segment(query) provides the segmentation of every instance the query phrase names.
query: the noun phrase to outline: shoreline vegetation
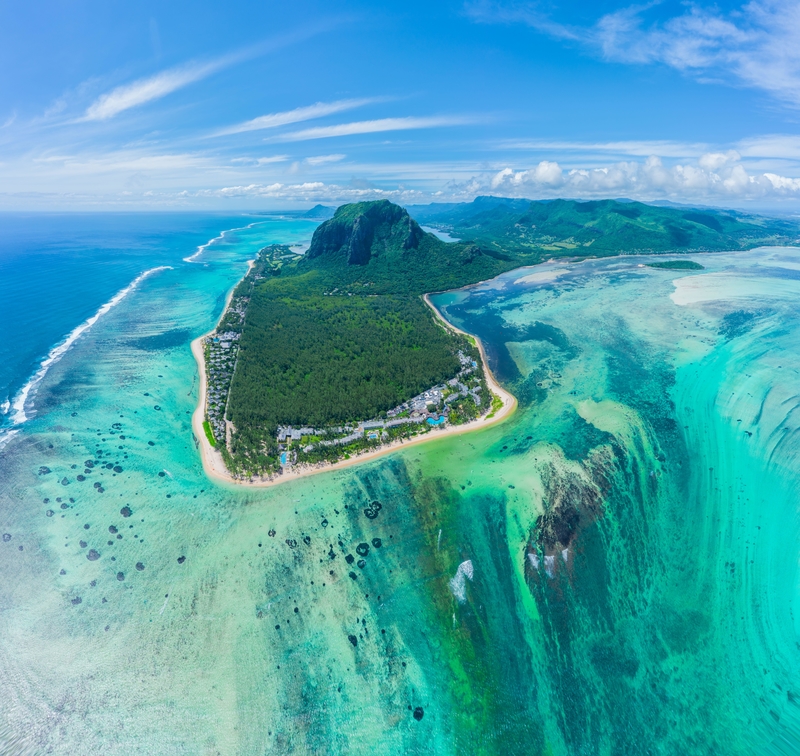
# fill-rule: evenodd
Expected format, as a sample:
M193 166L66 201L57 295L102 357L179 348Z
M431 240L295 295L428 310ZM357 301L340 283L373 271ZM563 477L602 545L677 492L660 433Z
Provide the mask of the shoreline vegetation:
M259 488L269 487L310 475L338 470L368 461L420 443L439 440L449 437L487 428L500 423L512 415L517 407L517 399L499 385L488 366L483 345L479 339L457 328L447 321L425 295L425 301L445 327L474 340L481 356L485 380L496 400L485 415L463 424L431 428L427 431L407 438L398 439L357 452L335 462L322 462L294 466L270 477L254 477L247 479L234 477L227 468L218 447L213 447L204 429L206 406L206 369L203 345L204 339L214 333L215 329L194 340L191 346L200 375L199 402L193 414L193 429L205 472L210 477L228 483Z
M264 486L365 461L406 446L491 425L510 416L517 400L494 380L481 341L450 324L431 302L429 294L477 285L507 271L559 258L611 257L617 254L679 254L712 250L718 243L742 248L768 236L786 243L792 230L787 223L774 228L754 217L718 212L699 213L610 200L599 202L533 202L482 198L427 219L421 207L417 217L467 239L448 243L422 229L406 210L385 200L344 205L317 228L307 251L299 252L281 244L263 248L229 296L217 327L191 344L201 375L201 400L192 421L207 473L228 482ZM702 265L687 259L648 263L653 269L700 270Z

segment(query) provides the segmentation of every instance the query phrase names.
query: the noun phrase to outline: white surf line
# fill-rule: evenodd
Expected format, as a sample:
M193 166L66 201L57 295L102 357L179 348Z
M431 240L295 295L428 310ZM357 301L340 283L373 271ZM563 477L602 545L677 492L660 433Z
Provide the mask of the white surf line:
M50 368L61 359L75 341L88 330L105 314L118 304L146 278L155 273L165 270L172 269L171 266L158 266L142 273L138 276L127 286L121 290L110 300L101 306L95 314L73 330L65 340L51 350L41 364L38 370L20 391L14 399L11 405L13 413L11 420L14 425L20 425L29 419L26 413L26 405L32 400L32 396Z
M207 249L215 243L223 240L226 235L227 234L242 230L246 230L258 225L269 222L267 221L259 221L251 223L247 226L224 230L217 236L202 245L198 246L197 251L191 255L183 259L184 262L194 263Z

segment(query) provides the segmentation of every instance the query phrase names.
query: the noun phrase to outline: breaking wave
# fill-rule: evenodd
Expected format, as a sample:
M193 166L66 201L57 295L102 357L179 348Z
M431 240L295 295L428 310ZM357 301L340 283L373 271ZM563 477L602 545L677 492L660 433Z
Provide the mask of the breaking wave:
M216 243L223 240L227 234L235 232L249 229L255 226L267 222L265 221L258 221L243 227L229 229L224 231L204 244L198 246L196 252L182 260L185 262L196 262L199 257L211 246Z
M172 268L168 266L158 266L142 273L107 302L100 307L96 313L76 328L60 343L52 349L41 363L37 371L19 392L10 404L11 418L12 425L19 425L27 421L29 417L26 410L31 411L32 396L51 367L59 361L77 339L88 330L104 315L120 302L146 278L155 273Z

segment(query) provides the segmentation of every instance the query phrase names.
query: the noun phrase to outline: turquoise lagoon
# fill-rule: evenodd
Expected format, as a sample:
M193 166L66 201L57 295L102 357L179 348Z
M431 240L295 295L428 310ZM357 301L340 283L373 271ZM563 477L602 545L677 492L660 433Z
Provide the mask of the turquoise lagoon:
M43 300L23 300L39 285L34 266L0 282L19 295L16 318L43 328L35 350L6 324L3 341L17 361L5 380L9 395L0 471L0 753L163 754L369 753L374 754L788 754L800 751L798 611L798 412L800 250L780 249L694 257L707 269L692 273L645 268L642 257L548 265L513 272L475 287L434 297L450 321L483 338L495 374L521 401L515 416L488 430L426 442L363 464L264 489L219 485L204 476L190 426L199 382L188 342L214 325L228 292L260 245L308 240L314 224L294 219L202 218L163 228L125 221L122 245L95 242L91 266L72 271L113 269L117 277L74 294L66 284L52 302L62 314L37 314ZM43 358L141 273L161 266L80 334L42 376L19 418L11 406ZM62 229L71 249L89 249L84 236Z

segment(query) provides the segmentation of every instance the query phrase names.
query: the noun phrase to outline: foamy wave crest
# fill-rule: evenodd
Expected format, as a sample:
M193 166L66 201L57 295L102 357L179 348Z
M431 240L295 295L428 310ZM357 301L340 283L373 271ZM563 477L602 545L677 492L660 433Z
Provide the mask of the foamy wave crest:
M198 246L197 251L191 255L183 259L184 262L196 262L199 257L210 247L214 244L223 240L227 234L249 229L255 226L267 222L265 221L258 221L250 224L244 227L229 229L221 232L221 234L202 245Z
M474 576L474 570L472 560L466 560L459 565L455 575L449 582L451 590L458 602L463 604L466 600L466 579L472 581Z
M18 425L27 421L26 406L32 400L32 396L50 368L59 361L75 341L88 330L105 314L120 302L146 278L160 271L171 269L171 266L160 266L145 271L103 305L99 309L95 314L71 332L66 339L50 351L34 375L16 396L11 404L12 416L11 420L14 425Z

